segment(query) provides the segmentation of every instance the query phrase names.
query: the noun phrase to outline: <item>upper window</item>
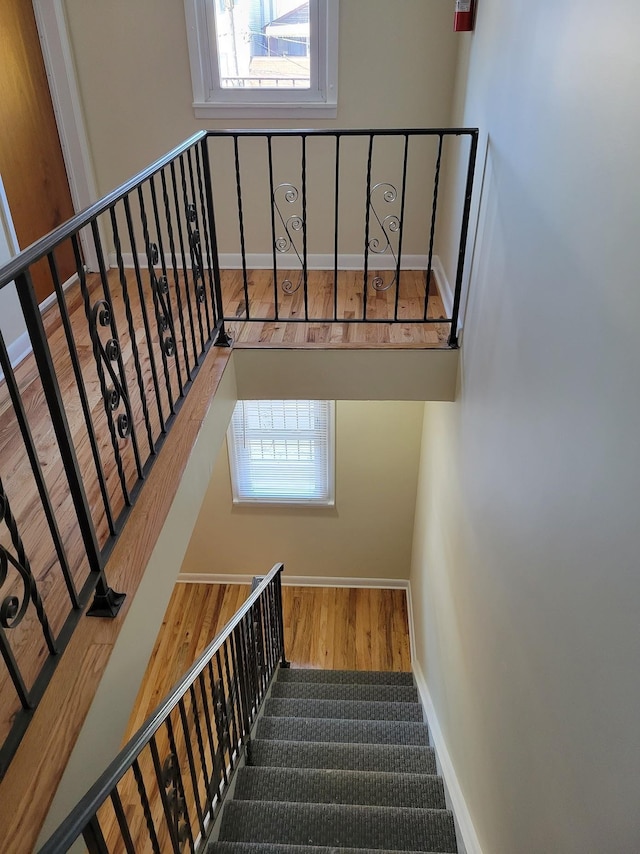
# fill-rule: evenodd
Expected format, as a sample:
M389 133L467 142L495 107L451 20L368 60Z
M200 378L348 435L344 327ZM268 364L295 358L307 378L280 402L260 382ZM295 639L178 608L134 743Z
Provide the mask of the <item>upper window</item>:
M332 401L302 400L257 400L237 402L227 436L234 503L243 502L313 504L327 505L334 503L334 405Z
M325 117L335 117L337 109L337 80L338 0L185 0L195 111L196 117L288 117L294 109L296 116L315 116L320 110Z

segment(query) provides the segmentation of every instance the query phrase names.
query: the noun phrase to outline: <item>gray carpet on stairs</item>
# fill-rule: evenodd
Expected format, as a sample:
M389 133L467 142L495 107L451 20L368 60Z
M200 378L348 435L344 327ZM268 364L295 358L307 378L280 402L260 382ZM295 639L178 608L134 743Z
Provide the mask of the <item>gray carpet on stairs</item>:
M435 809L445 809L444 788L440 777L433 775L351 771L331 769L308 769L247 766L239 770L234 796L235 800L265 800L316 803L333 803L381 806L429 807Z
M265 717L260 720L257 730L257 739L274 739L282 741L304 741L346 743L428 745L427 729L422 723L398 721L324 719L287 717L287 718Z
M291 668L280 671L278 678L279 683L290 682L320 683L367 684L406 685L414 686L413 674L409 672L360 671L325 670L317 669Z
M310 699L400 702L418 702L418 695L415 686L407 685L357 684L308 682L282 682L278 680L273 686L271 696Z
M355 720L359 719L374 720L402 720L420 722L424 721L421 706L417 703L361 701L345 700L317 700L290 698L270 698L265 702L264 711L264 716L284 717L327 718Z
M208 854L412 854L457 852L453 816L445 807L443 782L436 774L434 751L428 746L428 735L412 674L289 669L279 671L251 745L250 764L239 770L234 795L224 805L218 841L210 843Z
M342 848L318 846L306 846L237 842L218 842L211 849L212 854L399 854L398 849ZM404 850L400 854L421 854L421 852Z

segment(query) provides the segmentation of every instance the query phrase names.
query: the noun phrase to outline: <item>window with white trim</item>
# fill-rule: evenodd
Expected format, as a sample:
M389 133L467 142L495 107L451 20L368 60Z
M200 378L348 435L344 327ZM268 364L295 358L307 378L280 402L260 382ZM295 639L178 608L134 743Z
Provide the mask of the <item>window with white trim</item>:
M333 401L306 400L256 400L237 402L227 435L229 459L234 503L276 503L314 505L334 505L334 489L335 449L334 426L335 418Z
M185 0L185 6L194 100L195 117L280 118L291 116L294 109L296 117L336 117L337 111L338 0L205 0Z

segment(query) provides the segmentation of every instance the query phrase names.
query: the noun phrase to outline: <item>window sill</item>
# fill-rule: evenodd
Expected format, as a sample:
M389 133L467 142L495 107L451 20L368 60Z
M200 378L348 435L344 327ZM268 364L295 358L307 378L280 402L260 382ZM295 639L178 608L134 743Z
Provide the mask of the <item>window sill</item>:
M266 118L271 119L304 118L337 118L337 104L328 102L268 103L228 103L194 102L193 105L195 117L200 119L217 118L260 119Z
M252 507L267 508L272 507L301 508L312 508L316 509L323 508L335 508L335 499L314 501L312 500L298 500L276 499L272 500L266 499L241 499L233 498L232 503L234 507Z

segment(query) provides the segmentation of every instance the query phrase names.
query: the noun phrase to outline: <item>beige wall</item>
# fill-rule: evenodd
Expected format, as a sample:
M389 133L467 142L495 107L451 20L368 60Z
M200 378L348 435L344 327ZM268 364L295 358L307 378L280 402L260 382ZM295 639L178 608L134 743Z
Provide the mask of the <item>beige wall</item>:
M182 573L260 574L279 561L284 561L287 575L407 579L409 573L423 405L418 403L339 401L336 405L336 504L334 508L265 508L233 506L226 447L218 456L210 484L182 566Z
M100 194L110 190L195 131L204 128L265 126L265 120L195 120L192 107L192 94L183 3L175 0L113 0L107 4L89 0L65 0L72 43ZM303 120L304 127L360 128L446 126L449 122L458 41L452 31L452 9L440 0L343 0L340 6L339 89L338 116L333 120ZM320 253L333 252L333 193L333 150L314 143L309 148L309 252ZM362 253L367 142L345 142L342 155L343 204L340 211L341 253ZM270 219L264 142L247 145L244 150L243 182L248 252L270 252ZM425 253L435 146L416 143L411 161L406 216L405 253ZM230 162L220 146L213 148L218 177L215 184L221 252L239 252L235 207L235 175ZM401 184L401 145L381 143L375 156L373 179ZM298 180L299 155L285 151L275 158L276 182ZM300 126L300 119L268 122L269 127Z
M486 854L637 852L640 839L638 796L640 682L638 487L640 480L637 324L640 313L637 240L640 179L637 156L640 110L632 88L640 70L637 47L640 10L633 2L484 0L478 4L477 32L466 40L470 76L462 98L464 122L479 125L491 141L463 347L458 403L426 405L412 577L418 654L459 779Z

